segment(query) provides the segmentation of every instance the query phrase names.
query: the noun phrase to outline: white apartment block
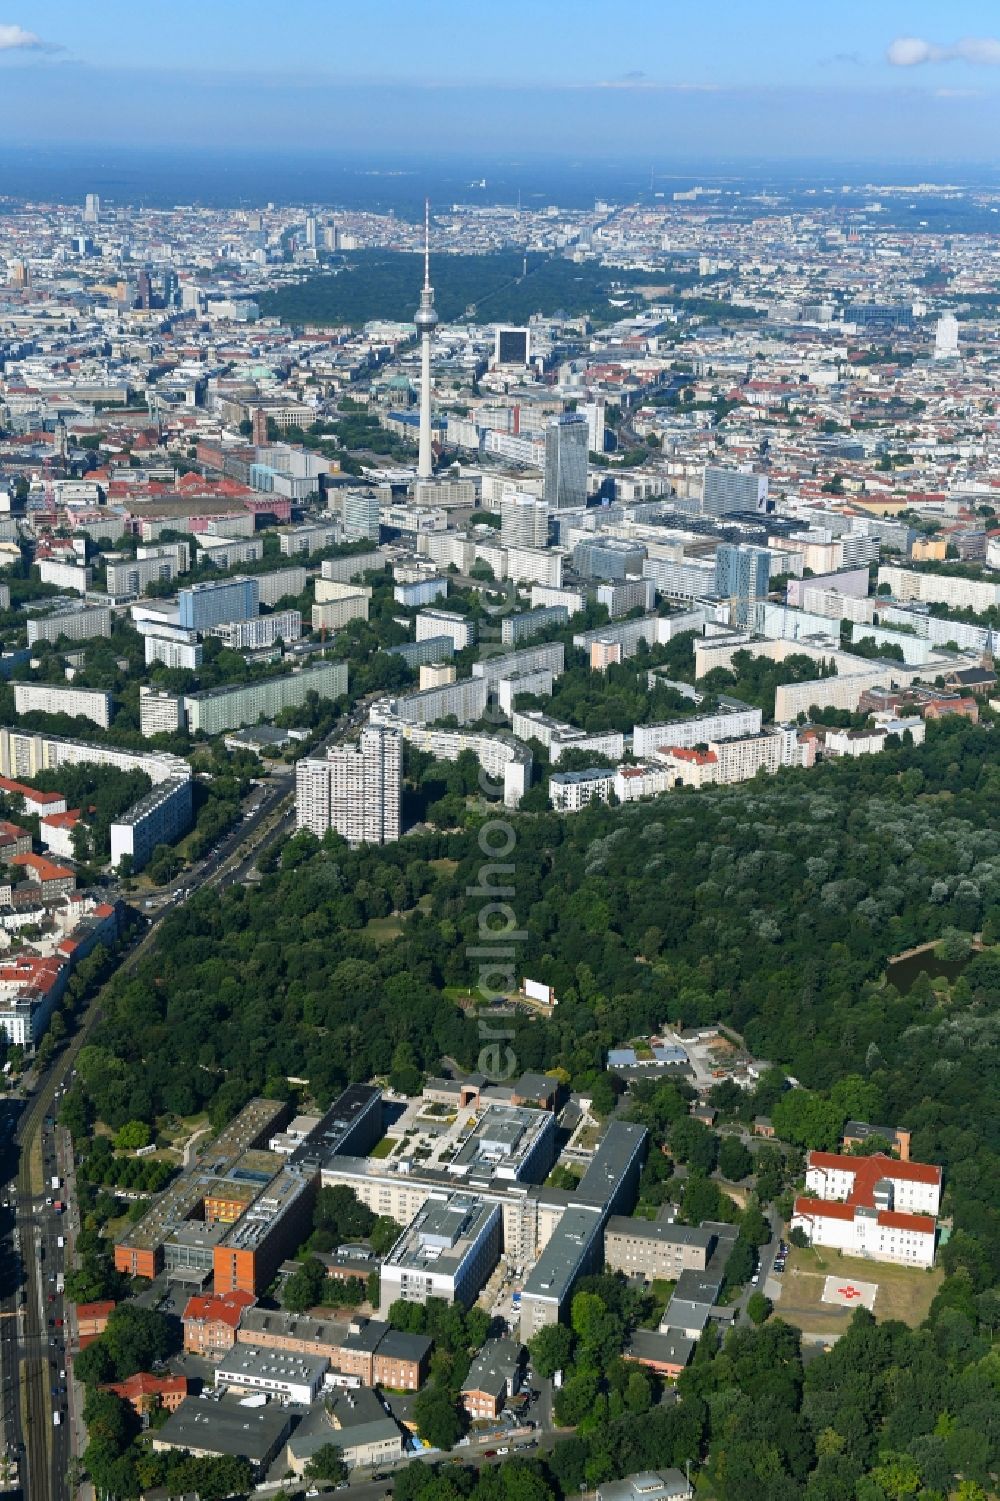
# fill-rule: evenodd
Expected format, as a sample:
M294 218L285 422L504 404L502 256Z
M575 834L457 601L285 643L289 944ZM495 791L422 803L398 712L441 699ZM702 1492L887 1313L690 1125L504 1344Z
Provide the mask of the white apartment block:
M187 832L193 820L193 783L190 774L161 782L111 824L111 864L117 868L124 857L130 857L133 870L141 870L160 844L170 844Z
M762 710L741 704L728 712L723 710L709 715L699 715L658 724L634 725L632 751L637 758L649 755L662 747L675 747L690 748L696 745L723 738L758 735L762 727Z
M435 636L448 635L453 642L455 650L459 651L475 643L475 623L466 617L448 611L428 609L419 612L415 618L415 640L419 642Z
M909 733L915 746L923 745L926 734L926 726L924 720L918 716L898 720L890 715L876 715L875 726L858 730L827 730L825 737L824 751L827 756L856 758L865 755L878 753L884 749L888 735L902 736Z
M533 738L548 749L551 763L555 765L567 750L579 750L601 755L615 761L620 760L624 754L624 734L612 731L590 734L535 710L524 712L515 711L512 716L512 731L517 738L527 741Z
M585 592L540 584L533 584L530 593L530 603L532 608L561 605L567 608L571 616L582 610L587 602Z
M529 494L515 493L502 498L500 508L501 519L500 540L504 547L539 549L545 547L548 539L548 505L546 501Z
M200 667L203 659L203 647L198 641L181 641L171 637L152 635L145 635L144 640L145 659L147 666L158 661L171 668L194 671Z
M76 562L70 562L59 559L40 559L36 564L41 582L51 584L60 589L73 591L83 595L91 588L93 570Z
M148 686L140 686L140 730L143 737L147 738L161 733L174 734L183 730L185 717L182 698L178 695L158 691Z
M27 643L30 647L39 641L57 642L61 636L71 640L84 640L98 637L111 638L111 612L109 606L99 605L72 604L57 609L43 616L30 617L27 622Z
M665 767L648 765L618 766L614 778L613 789L620 804L657 795L670 789L670 777Z
M117 561L107 561L106 566L107 593L115 599L143 595L151 583L171 581L184 571L178 564L177 555L171 551L160 554L157 549L157 556Z
M435 728L428 724L407 722L397 715L398 703L386 700L373 705L370 711L371 722L398 731L407 742L443 761L456 761L464 751L471 751L476 757L483 771L499 789L502 785L504 804L516 808L531 785L532 757L527 747L510 735L451 728Z
M369 611L369 596L360 590L324 603L314 603L311 610L311 629L316 630L335 630L356 619L367 620Z
M369 600L373 597L373 590L371 586L366 586L358 583L327 579L321 576L314 582L314 598L317 603L325 603L341 599L352 598L360 594Z
M284 676L262 679L240 687L223 687L185 696L184 705L189 729L193 735L200 730L210 736L257 722L261 719L273 720L283 709L303 705L309 692L316 692L321 699L337 699L347 692L348 668L346 663L323 661Z
M554 642L526 648L513 652L486 656L472 665L472 677L485 679L492 689L505 679L526 673L548 671L556 679L565 669L565 648L563 642Z
M551 671L546 668L518 673L504 678L497 684L497 697L500 710L509 717L513 713L514 702L518 695L529 694L538 697L549 697L552 693L554 679Z
M296 828L307 828L320 838L331 828L352 844L382 844L394 842L400 837L401 775L401 737L397 732L372 725L363 730L358 745L331 747L325 759L307 758L298 763L296 775Z
M607 802L615 783L615 772L608 768L551 774L549 781L549 803L556 811L575 812L595 801Z
M211 634L220 637L230 649L240 651L265 649L274 646L279 640L287 643L298 641L302 634L302 615L298 610L290 609L244 621L230 622L213 628Z
M460 724L474 722L482 718L485 713L489 698L489 685L483 678L473 677L438 687L410 694L388 701L386 712L396 717L404 724L416 725L433 724L440 720L454 716Z
M665 747L654 751L655 758L668 768L674 781L696 787L713 784L729 785L751 779L760 769L772 774L784 766L799 766L810 764L814 756L814 748L809 741L800 745L795 729L778 727L744 737L722 740L709 740L707 752L685 747Z
M506 557L497 576L519 582L535 583L555 588L561 588L563 571L563 554L554 551L515 545L505 548Z
M39 712L86 718L103 728L108 728L110 724L112 704L112 696L106 692L58 686L47 684L14 684L16 714L20 715L32 712Z
M269 608L274 607L282 598L299 596L305 591L308 577L305 568L300 566L294 566L256 575L259 603Z
M894 597L900 601L917 600L928 603L940 603L952 608L965 608L981 613L1000 603L1000 584L973 580L940 574L923 573L892 565L883 565L878 569L878 585L888 584Z

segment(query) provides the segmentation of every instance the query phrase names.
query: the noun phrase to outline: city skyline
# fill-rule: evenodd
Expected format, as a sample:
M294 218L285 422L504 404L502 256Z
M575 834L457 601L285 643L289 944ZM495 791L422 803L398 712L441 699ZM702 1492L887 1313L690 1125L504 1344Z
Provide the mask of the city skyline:
M978 0L962 4L945 20L929 2L864 7L853 0L828 13L803 13L786 0L727 16L725 27L707 29L695 15L640 0L627 27L612 27L595 4L532 6L513 0L487 46L455 0L429 0L418 8L384 0L355 11L295 0L279 12L250 0L235 23L229 7L197 8L185 0L171 10L171 25L151 29L144 16L114 0L85 15L62 0L39 0L27 14L8 13L0 24L0 66L14 143L130 144L135 147L211 147L237 150L370 151L419 151L492 157L507 152L676 159L680 156L988 161L990 126L1000 120L1000 44L990 7Z

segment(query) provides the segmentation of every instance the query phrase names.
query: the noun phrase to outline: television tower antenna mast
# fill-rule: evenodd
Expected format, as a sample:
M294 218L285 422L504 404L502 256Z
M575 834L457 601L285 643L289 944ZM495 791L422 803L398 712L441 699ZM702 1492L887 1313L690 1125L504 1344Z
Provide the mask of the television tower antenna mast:
M421 343L421 377L418 463L417 482L432 478L433 467L431 413L431 337L440 319L434 307L434 293L430 282L429 265L429 199L425 199L424 279L420 302L414 320Z

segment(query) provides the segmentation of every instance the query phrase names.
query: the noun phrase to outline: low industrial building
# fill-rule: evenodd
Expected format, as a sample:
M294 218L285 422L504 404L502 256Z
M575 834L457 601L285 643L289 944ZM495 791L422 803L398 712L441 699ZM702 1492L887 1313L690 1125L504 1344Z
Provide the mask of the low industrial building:
M288 1467L295 1476L302 1476L309 1461L319 1449L331 1444L337 1447L348 1469L371 1468L394 1463L403 1456L403 1435L397 1423L385 1410L376 1394L371 1390L361 1388L338 1393L308 1414L289 1440L286 1451Z
M291 1431L293 1419L280 1403L269 1403L261 1407L247 1408L236 1398L212 1401L189 1397L150 1438L155 1451L173 1450L186 1451L194 1457L215 1457L234 1456L246 1458L252 1465L256 1476L260 1478L281 1450Z
M221 1359L215 1371L215 1386L240 1391L282 1397L296 1404L309 1405L319 1394L328 1365L326 1358L273 1349L260 1350L239 1343Z

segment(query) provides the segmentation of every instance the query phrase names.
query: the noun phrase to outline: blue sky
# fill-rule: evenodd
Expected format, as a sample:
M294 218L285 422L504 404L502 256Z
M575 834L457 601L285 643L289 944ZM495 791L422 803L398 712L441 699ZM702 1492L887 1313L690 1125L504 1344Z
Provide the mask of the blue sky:
M646 161L728 156L994 161L1000 121L1000 6L975 0L908 0L757 1L636 0L620 9L607 0L349 0L176 0L151 6L131 0L0 0L0 95L7 138L25 143L74 142L344 151L633 156Z

